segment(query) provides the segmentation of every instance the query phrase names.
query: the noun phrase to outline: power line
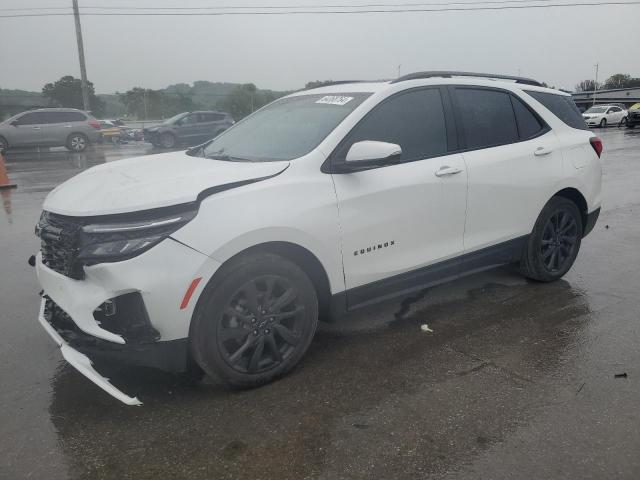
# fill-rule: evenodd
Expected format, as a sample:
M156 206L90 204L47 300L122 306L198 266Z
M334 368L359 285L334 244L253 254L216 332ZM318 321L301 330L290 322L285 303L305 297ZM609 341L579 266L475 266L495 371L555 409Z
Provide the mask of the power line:
M345 15L379 13L410 13L433 12L476 11L519 10L564 7L581 7L615 5L639 5L640 1L602 1L602 2L551 4L486 6L463 8L390 9L380 10L376 9L358 10L292 11L254 11L248 12L244 11L226 12L182 12L178 13L170 12L147 12L143 13L127 12L110 13L98 12L84 12L80 15L87 16L204 16L273 16L298 15ZM18 14L0 15L0 18L70 16L74 13L36 13L32 14Z

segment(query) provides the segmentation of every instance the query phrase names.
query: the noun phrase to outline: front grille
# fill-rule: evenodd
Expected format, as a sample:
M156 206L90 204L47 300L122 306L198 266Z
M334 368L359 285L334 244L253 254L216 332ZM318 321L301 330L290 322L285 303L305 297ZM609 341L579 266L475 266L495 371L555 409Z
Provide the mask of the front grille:
M84 279L84 271L81 263L77 261L80 231L82 226L79 219L53 214L49 212L43 212L37 227L37 232L41 240L41 248L43 264L55 271L71 278L79 280Z

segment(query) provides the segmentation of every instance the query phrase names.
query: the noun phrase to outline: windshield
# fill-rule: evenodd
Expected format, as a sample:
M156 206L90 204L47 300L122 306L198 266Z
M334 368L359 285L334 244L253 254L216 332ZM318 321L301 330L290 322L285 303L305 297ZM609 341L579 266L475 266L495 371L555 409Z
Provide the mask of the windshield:
M591 107L584 113L604 113L607 109L609 107Z
M316 94L291 97L278 100L249 117L212 141L204 150L205 157L229 160L267 161L290 160L303 156L312 150L359 105L368 97L371 93L343 93L328 95Z
M180 113L163 121L163 123L168 124L172 124L187 114L187 112L182 112L184 113Z

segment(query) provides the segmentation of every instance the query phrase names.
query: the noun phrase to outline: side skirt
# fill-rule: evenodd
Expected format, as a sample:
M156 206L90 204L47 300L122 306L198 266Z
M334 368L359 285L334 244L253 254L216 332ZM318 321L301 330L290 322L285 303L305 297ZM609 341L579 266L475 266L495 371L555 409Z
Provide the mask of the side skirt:
M526 235L503 243L472 252L428 266L364 285L333 295L331 301L331 320L337 320L346 313L389 299L406 295L419 290L445 283L458 278L519 261L524 247L530 235Z

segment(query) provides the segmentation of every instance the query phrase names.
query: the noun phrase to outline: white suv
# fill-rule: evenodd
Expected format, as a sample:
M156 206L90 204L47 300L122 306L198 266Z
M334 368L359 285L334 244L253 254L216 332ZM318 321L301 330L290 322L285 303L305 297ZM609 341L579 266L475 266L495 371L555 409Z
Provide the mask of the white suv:
M457 72L424 72L388 82L334 84L289 95L266 106L206 144L187 150L107 163L82 172L48 194L37 230L43 246L36 258L37 275L44 291L39 320L73 366L109 393L128 404L140 403L116 388L93 368L92 360L123 361L175 371L200 368L236 386L258 386L290 370L301 359L310 344L319 320L334 320L349 311L471 273L509 263L518 263L524 276L540 281L555 281L567 272L575 260L583 237L594 227L601 205L601 142L586 127L570 96L527 79Z

